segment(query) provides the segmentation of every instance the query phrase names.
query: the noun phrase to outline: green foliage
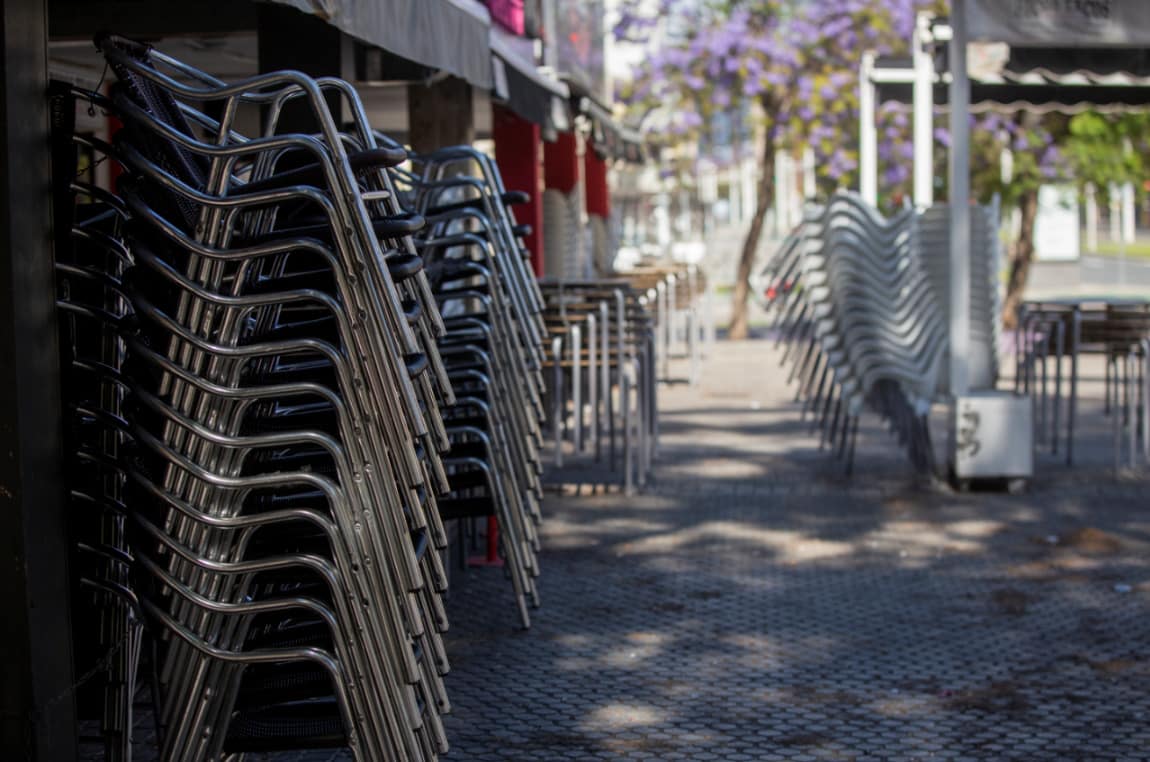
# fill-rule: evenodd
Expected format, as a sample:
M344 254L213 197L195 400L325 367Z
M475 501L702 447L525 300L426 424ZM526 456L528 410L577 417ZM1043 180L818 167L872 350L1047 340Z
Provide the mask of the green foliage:
M1094 183L1104 201L1108 196L1108 184L1113 183L1140 182L1146 175L1146 153L1150 148L1150 114L1105 115L1095 112L1085 112L1074 116L1069 121L1068 134L1064 149L1080 184Z

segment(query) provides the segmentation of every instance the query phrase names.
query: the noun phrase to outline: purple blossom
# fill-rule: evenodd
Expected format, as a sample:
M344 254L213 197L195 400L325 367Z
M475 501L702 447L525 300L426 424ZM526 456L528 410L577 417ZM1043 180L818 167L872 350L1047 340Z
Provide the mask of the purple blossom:
M644 32L653 43L642 63L631 95L638 109L687 112L692 116L668 120L679 132L699 129L698 101L706 104L705 113L722 112L728 121L716 134L717 148L729 148L723 141L751 134L747 104L763 97L770 136L790 148L807 142L822 156L821 175L844 179L856 166L852 154L857 138L857 71L862 48L904 56L917 9L933 4L931 0L805 0L701 2L697 0L623 0L617 30L633 41ZM909 142L907 110L883 103L882 135L887 164L899 164Z
M896 163L887 166L883 173L883 177L884 183L888 186L897 186L903 184L909 179L910 173L910 165L903 163Z

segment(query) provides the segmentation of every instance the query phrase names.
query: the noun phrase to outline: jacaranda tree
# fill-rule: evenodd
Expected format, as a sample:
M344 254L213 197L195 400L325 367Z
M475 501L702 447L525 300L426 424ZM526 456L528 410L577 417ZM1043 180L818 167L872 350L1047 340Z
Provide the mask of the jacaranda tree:
M626 97L638 110L663 109L674 113L670 123L686 137L695 137L717 111L742 114L758 119L762 141L759 158L756 207L738 259L730 334L733 339L746 337L748 282L774 192L775 161L779 151L796 151L807 144L815 150L818 175L825 181L843 185L857 170L858 69L863 51L872 50L881 55L905 52L911 37L916 11L935 4L924 0L631 0L625 4L615 33L631 41L651 40L651 46ZM889 180L906 181L902 175Z

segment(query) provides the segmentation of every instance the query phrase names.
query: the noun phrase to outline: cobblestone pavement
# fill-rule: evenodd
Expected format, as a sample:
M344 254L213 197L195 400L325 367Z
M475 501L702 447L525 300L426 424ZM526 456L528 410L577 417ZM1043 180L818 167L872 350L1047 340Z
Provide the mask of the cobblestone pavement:
M845 480L799 419L767 342L718 344L699 387L674 386L662 392L662 447L656 482L640 497L572 487L546 502L541 587L543 604L530 631L518 631L509 585L497 568L472 568L460 573L450 604L451 760L1053 760L1150 759L1150 520L1145 477L1113 477L1106 424L1091 429L1098 407L1085 404L1080 468L1064 474L1053 457L1043 457L1039 477L1027 495L955 494L912 482L898 449L877 429L864 427L855 477ZM570 469L550 476L573 483L596 472ZM328 754L302 754L278 760L329 760Z
M471 569L452 601L452 760L820 760L966 759L1097 760L1150 758L1150 527L1144 478L1117 480L1099 467L1109 461L1105 451L1070 476L1059 475L1050 457L1028 495L954 494L912 483L895 447L874 430L864 432L855 479L843 481L800 423L764 342L718 345L700 388L674 387L663 393L662 452L657 483L639 498L610 494L555 497L546 506L541 607L529 632L516 632L508 586L496 569Z

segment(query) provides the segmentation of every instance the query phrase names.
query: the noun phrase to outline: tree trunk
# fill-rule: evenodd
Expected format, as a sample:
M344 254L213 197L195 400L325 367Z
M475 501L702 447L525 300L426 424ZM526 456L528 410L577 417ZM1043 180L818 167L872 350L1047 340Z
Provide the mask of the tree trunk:
M1038 206L1038 192L1036 188L1024 192L1020 199L1021 221L1019 237L1011 255L1009 277L1003 307L1003 323L1008 328L1015 328L1018 308L1022 301L1035 251L1034 242L1034 232Z
M728 328L729 339L741 340L748 337L748 312L749 280L756 256L767 212L771 204L775 166L775 157L776 149L769 129L764 135L763 154L757 191L756 205L753 218L743 244L737 267L732 303L731 321Z

